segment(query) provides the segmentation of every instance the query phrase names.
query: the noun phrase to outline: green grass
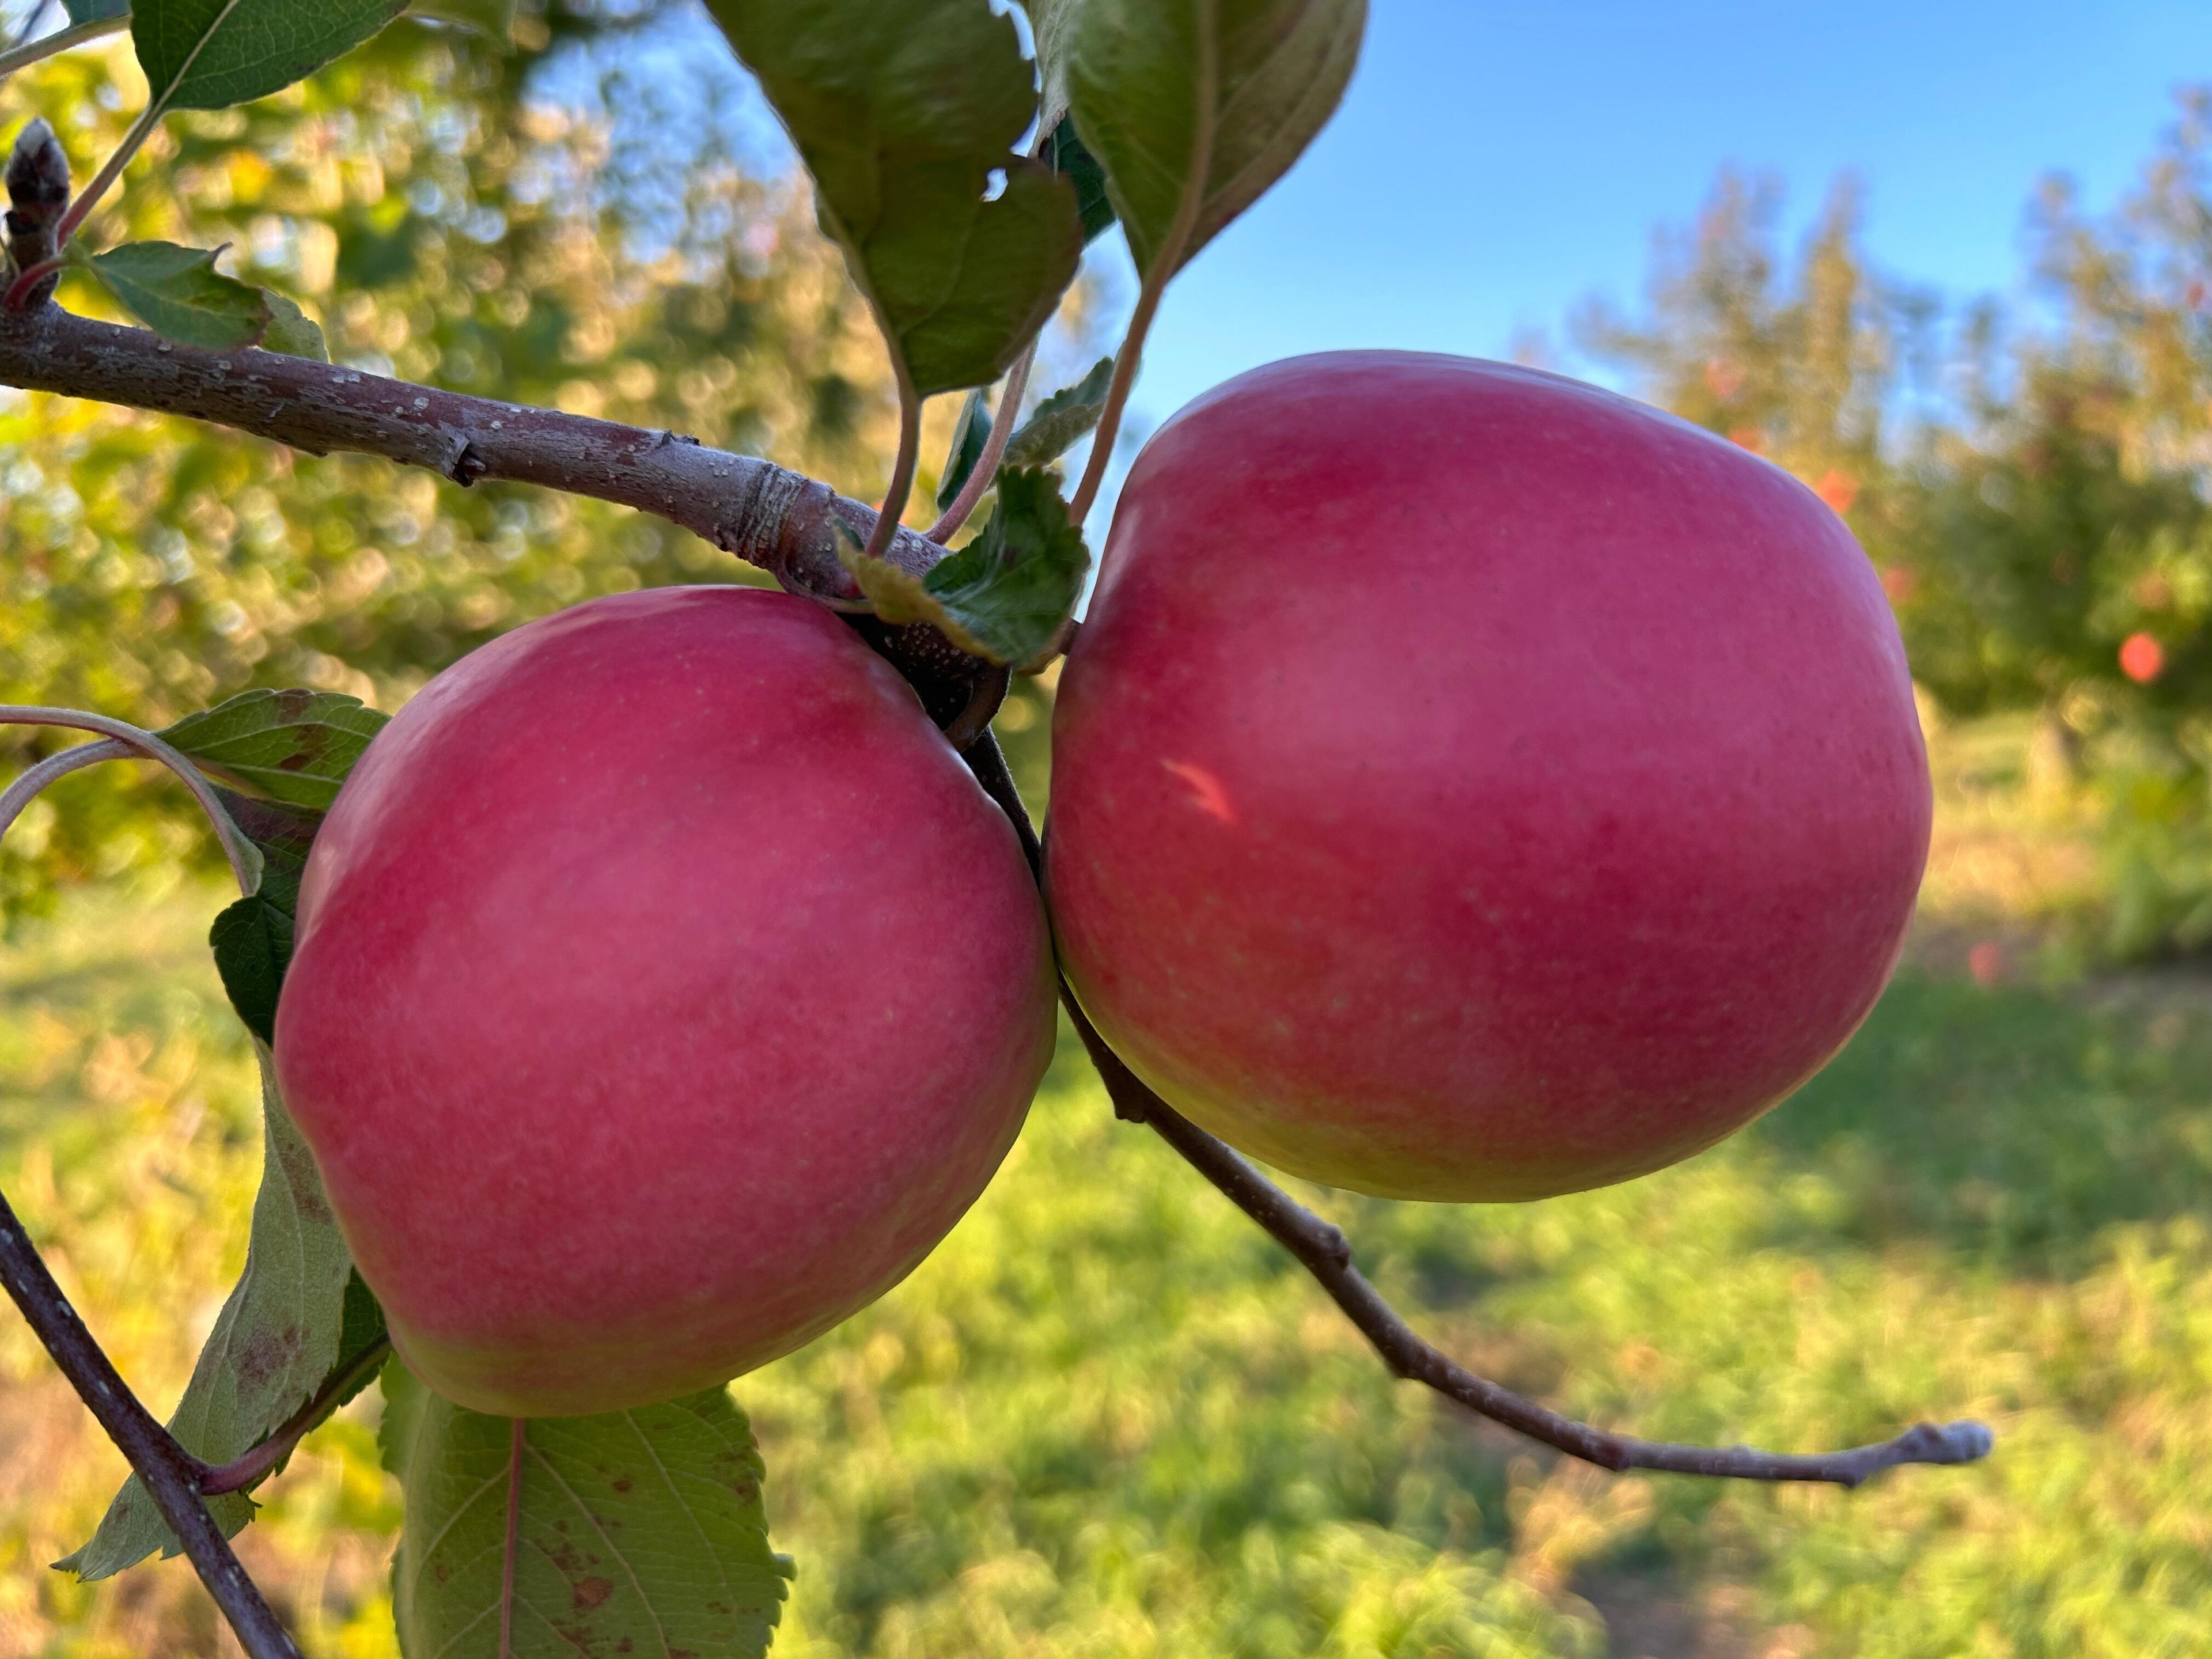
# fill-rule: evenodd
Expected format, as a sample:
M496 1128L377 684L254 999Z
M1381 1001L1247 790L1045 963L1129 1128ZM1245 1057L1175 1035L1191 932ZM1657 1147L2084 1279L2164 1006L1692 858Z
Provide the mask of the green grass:
M2177 976L2098 987L1979 986L1916 969L1905 973L1845 1056L1781 1112L1691 1164L1623 1188L1533 1206L1454 1209L1304 1194L1350 1229L1365 1267L1436 1339L1470 1363L1562 1408L1654 1436L1808 1449L1884 1437L1918 1417L1985 1416L1999 1431L1996 1459L1971 1470L1900 1470L1857 1494L1603 1476L1531 1447L1390 1381L1306 1279L1144 1130L1115 1123L1069 1044L1002 1177L949 1243L900 1291L813 1348L735 1385L763 1441L775 1540L799 1563L781 1654L809 1656L2200 1656L2212 1645L2212 986ZM190 890L141 905L81 898L0 950L0 1176L140 1387L166 1406L238 1261L256 1156L249 1063L196 944L216 898ZM86 1588L42 1570L94 1519L119 1468L11 1316L0 1318L0 1656L226 1652L181 1564ZM281 1481L247 1553L316 1655L388 1655L381 1573L397 1508L369 1450L373 1397L323 1432Z

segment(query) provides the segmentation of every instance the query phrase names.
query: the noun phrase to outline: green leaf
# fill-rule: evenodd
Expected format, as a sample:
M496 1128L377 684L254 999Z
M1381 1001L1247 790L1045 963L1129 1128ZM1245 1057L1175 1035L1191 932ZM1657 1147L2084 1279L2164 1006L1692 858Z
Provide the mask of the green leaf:
M255 794L319 811L328 809L354 764L390 717L349 696L294 689L245 692L208 711L186 717L158 734L212 775Z
M189 346L216 351L242 349L258 341L271 323L271 310L265 291L216 273L214 264L219 252L152 241L127 244L96 255L71 254L71 263L93 273L133 315L166 338Z
M404 9L412 15L465 26L502 42L511 39L514 15L514 0L413 0ZM130 0L64 0L64 8L73 26L130 16Z
M276 799L258 799L219 787L222 805L263 855L263 874L258 888L218 914L209 935L217 969L233 1006L249 1029L265 1043L274 1042L274 1022L283 978L291 956L298 889L320 816L387 717L347 696L296 690L248 692L176 723L161 734L210 775Z
M694 1655L699 1659L753 1659L769 1650L791 1566L769 1549L760 1487L763 1469L747 1421L721 1389L618 1414L526 1420L521 1469L511 1659L575 1659L580 1654ZM401 1537L393 1565L392 1597L402 1652L412 1659L494 1659L498 1653L513 1420L467 1412L422 1387L395 1359L383 1373L386 1403L381 1436L385 1467L400 1479L404 1492Z
M294 947L294 920L285 908L258 893L240 899L219 914L210 929L210 942L225 990L243 1022L264 1043L274 1043L276 1002Z
M1099 162L1139 270L1147 279L1164 283L1286 172L1335 109L1357 61L1366 19L1366 0L1030 0L1051 114L1061 99Z
M1074 185L1013 149L1036 116L1035 81L1012 18L976 0L708 0L710 9L789 131L815 179L818 218L843 250L856 282L869 300L903 378L917 396L986 384L996 379L1047 319L1075 273L1083 237ZM988 201L995 174L1004 187Z
M1005 465L1015 467L1036 467L1050 465L1096 428L1103 412L1115 367L1113 357L1101 359L1080 381L1045 398L1015 432L1005 452Z
M963 400L949 448L948 456L934 500L940 512L949 508L980 460L993 430L994 420L984 401L984 388L972 389Z
M240 899L217 915L209 938L222 981L241 1021L264 1042L273 1042L275 1013L283 975L291 956L299 886L319 814L244 796L218 786L217 793L227 811L263 855L263 879L254 893Z
M349 1275L344 1291L339 1350L330 1376L354 1370L357 1363L366 1358L371 1349L385 1342L389 1331L380 1304L356 1270ZM333 1412L359 1395L376 1380L380 1369L361 1374L331 1403Z
M132 18L133 45L149 87L151 108L222 108L261 98L294 83L371 38L406 8L406 0L138 0Z
M269 1051L259 1045L264 1113L264 1170L252 1212L246 1269L219 1315L168 1427L184 1449L211 1463L227 1462L254 1447L314 1395L341 1361L351 1261L329 1208L313 1157L276 1091ZM166 1558L179 1553L175 1539L135 1476L119 1491L90 1541L56 1565L88 1580L109 1577L161 1550ZM242 1492L210 1498L208 1508L228 1535L249 1522L257 1506Z
M326 340L321 327L306 315L295 301L272 289L262 289L270 319L259 343L264 349L325 362L330 361Z
M1018 666L1035 661L1048 651L1080 595L1090 558L1079 527L1070 523L1057 478L1047 471L1002 469L997 477L998 505L981 533L919 579L885 561L867 559L850 539L840 544L841 556L882 620L930 623L964 649L1001 664Z
M1086 244L1115 224L1116 215L1108 190L1104 169L1083 143L1072 120L1063 115L1055 126L1045 150L1045 158L1054 171L1070 179L1077 191L1079 213Z

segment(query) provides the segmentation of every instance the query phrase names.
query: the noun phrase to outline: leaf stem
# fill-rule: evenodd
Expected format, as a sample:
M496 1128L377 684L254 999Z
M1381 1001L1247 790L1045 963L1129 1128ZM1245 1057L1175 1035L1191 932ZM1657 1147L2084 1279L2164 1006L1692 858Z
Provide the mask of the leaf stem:
M1164 285L1148 281L1142 286L1128 330L1117 355L1106 401L1093 434L1085 470L1069 507L1070 520L1079 526L1084 524L1100 489L1118 437L1122 412L1133 382L1144 339L1157 311Z
M207 21L198 40L183 59L167 86L155 91L148 106L82 194L74 201L56 229L56 246L65 249L74 234L149 137L168 110L179 88L184 85L199 56L220 33L241 0L226 0L220 12ZM16 302L13 289L9 296L10 305Z
M228 1463L204 1467L198 1489L207 1497L247 1490L274 1472L294 1451L301 1439L333 1413L339 1401L380 1370L392 1352L388 1336L372 1343L352 1364L326 1381L323 1388L284 1424L260 1443Z
M990 435L959 492L938 520L923 533L927 540L943 544L963 526L992 483L1010 441L1042 340L1042 333L1033 337L1008 374Z
M38 21L38 15L34 15L14 44L0 54L0 81L3 81L16 71L89 41L125 30L131 26L128 14L116 18L101 19L71 26L33 40L30 36Z
M86 188L75 199L56 228L56 246L65 247L74 233L114 183L150 137L167 109L167 97L151 103L129 130Z
M21 311L27 305L33 292L44 280L55 275L64 268L65 261L58 256L40 261L20 272L0 298L0 307L11 311Z
M61 751L28 768L3 791L0 791L0 836L3 836L31 800L57 780L77 770L111 759L129 757L137 751L116 738L103 738Z
M864 557L879 560L890 546L912 490L918 459L921 405L904 368L894 354L899 402L900 429L897 451L890 483L877 521L864 550Z
M92 713L41 706L0 704L0 725L42 726L100 733L167 766L190 788L208 818L226 853L242 893L249 896L259 890L263 860L258 850L229 816L208 781L184 755L156 736L123 721ZM93 763L85 758L76 764Z
M1720 1448L1651 1442L1606 1431L1563 1416L1464 1369L1419 1335L1352 1265L1352 1248L1343 1231L1297 1202L1232 1149L1175 1112L1112 1052L1079 1006L1063 975L1060 999L1121 1120L1149 1125L1164 1140L1305 1267L1398 1378L1417 1382L1472 1411L1571 1455L1616 1473L1637 1469L1773 1482L1817 1482L1854 1487L1886 1469L1906 1464L1950 1465L1978 1461L1993 1449L1992 1431L1980 1422L1922 1423L1887 1442L1824 1455L1777 1454L1741 1446ZM986 732L964 753L971 771L1013 823L1034 874L1042 875L1042 849L994 737Z
M1197 94L1193 149L1187 181L1168 233L1144 272L1139 296L1121 348L1082 478L1070 504L1070 520L1080 527L1086 520L1111 461L1125 405L1140 365L1143 346L1169 283L1179 269L1202 209L1214 149L1219 46L1209 5L1197 31L1199 63L1194 84Z

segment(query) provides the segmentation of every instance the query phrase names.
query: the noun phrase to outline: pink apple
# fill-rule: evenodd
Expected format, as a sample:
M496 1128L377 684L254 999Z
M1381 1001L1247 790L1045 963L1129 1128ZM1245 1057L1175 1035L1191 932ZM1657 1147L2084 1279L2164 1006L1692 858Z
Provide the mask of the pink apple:
M1877 576L1841 521L1810 491L1765 461L1648 407L1548 374L1437 356L1358 351L1287 361L1237 378L1182 410L1145 448L1122 494L1090 614L1065 670L1057 708L1047 890L1065 971L1108 1042L1170 1103L1239 1147L1289 1172L1380 1195L1448 1200L1532 1199L1636 1176L1709 1146L1784 1097L1831 1057L1869 1010L1896 959L1929 846L1931 790L1904 654Z
M381 1299L400 1355L428 1383L465 1407L517 1416L612 1411L714 1384L799 1346L879 1295L918 1263L980 1194L1014 1138L1054 1042L1053 993L1043 914L1011 828L927 720L911 690L834 617L799 598L717 586L605 598L514 631L435 678L384 731L346 785L313 847L276 1028L276 1067L362 1275Z

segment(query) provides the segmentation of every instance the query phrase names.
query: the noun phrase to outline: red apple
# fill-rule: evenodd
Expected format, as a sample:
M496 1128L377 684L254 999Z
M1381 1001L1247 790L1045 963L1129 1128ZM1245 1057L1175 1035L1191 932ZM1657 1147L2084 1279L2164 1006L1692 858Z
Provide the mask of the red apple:
M1239 1147L1291 1173L1385 1196L1451 1200L1532 1199L1636 1176L1709 1146L1784 1097L1832 1055L1870 1008L1896 959L1929 846L1931 793L1905 656L1875 574L1839 519L1784 471L1703 431L1611 393L1530 369L1432 356L1358 351L1287 361L1236 379L1185 409L1148 443L1121 494L1096 596L1060 682L1047 888L1065 972L1107 1041L1168 1102Z
M796 597L716 586L605 598L515 630L437 678L380 733L330 811L309 860L276 1025L276 1069L363 1277L382 1301L398 1352L427 1383L467 1407L514 1416L609 1412L714 1384L802 1345L884 1291L933 1249L982 1189L1014 1138L1054 1042L1053 992L1043 913L1012 830L929 721L910 689L832 615Z

